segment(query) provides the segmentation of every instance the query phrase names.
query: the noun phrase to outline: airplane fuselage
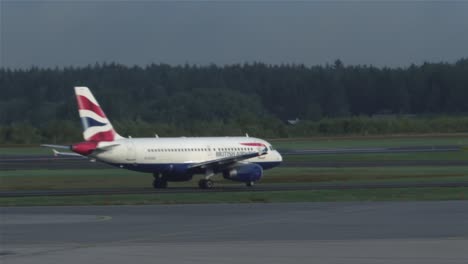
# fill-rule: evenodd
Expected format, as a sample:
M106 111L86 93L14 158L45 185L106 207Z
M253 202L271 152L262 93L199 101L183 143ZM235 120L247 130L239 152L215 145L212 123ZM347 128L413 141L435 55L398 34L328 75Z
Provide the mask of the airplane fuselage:
M179 138L134 138L116 140L110 143L101 141L100 146L105 146L109 144L116 145L101 153L99 151L89 156L104 162L122 168L143 172L160 173L171 175L180 175L185 173L189 169L191 165L218 159L237 156L249 153L256 153L265 148L268 148L267 154L251 158L244 161L245 162L258 164L264 169L272 168L280 164L282 160L281 155L266 141L261 139L249 137L198 137L190 138L181 137ZM197 173L203 173L202 170Z

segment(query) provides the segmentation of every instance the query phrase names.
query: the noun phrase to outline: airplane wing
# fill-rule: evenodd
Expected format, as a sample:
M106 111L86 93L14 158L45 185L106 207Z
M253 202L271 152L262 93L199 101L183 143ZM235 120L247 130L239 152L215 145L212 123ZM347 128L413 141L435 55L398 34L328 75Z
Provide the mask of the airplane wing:
M209 168L217 169L231 165L237 162L255 157L266 155L268 151L267 148L265 148L259 152L249 153L241 155L229 157L222 158L198 163L189 166L189 169L194 169L198 168L202 169Z

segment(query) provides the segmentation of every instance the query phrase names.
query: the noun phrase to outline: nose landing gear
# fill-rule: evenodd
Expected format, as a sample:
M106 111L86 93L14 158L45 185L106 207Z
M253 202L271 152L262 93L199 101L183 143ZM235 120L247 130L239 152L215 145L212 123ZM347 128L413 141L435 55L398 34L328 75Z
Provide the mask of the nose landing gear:
M163 189L167 188L168 184L166 179L160 174L153 174L154 178L153 183L153 188L158 189Z

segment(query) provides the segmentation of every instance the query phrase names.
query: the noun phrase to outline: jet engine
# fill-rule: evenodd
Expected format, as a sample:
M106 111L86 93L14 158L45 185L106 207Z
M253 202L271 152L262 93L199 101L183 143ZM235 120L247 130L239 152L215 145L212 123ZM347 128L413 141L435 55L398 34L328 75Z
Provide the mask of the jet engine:
M250 183L260 180L263 175L263 170L261 166L256 164L243 164L234 167L230 169L223 172L223 177L230 180L235 181Z

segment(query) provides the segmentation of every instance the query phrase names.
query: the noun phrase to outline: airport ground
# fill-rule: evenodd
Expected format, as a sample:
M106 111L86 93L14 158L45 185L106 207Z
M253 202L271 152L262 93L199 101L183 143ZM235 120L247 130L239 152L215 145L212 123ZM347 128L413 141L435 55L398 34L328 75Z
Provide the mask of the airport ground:
M464 264L468 262L468 218L468 201L434 201L430 202L363 202L243 204L167 205L126 206L26 207L2 208L2 219L0 226L2 233L2 247L0 251L0 262L7 264L26 263L172 263L366 263Z
M251 189L240 184L219 180L214 190L203 191L196 189L196 181L170 184L170 189L164 191L150 189L151 175L112 168L105 165L84 160L51 159L49 150L29 146L20 148L11 146L0 148L0 194L41 192L38 196L12 197L0 197L0 262L5 264L28 263L221 263L415 263L427 264L452 263L468 263L468 166L467 135L433 136L413 137L338 138L313 140L305 139L277 142L278 147L288 151L295 150L359 148L400 148L415 150L411 152L386 151L370 153L322 154L306 152L284 155L284 166L266 172L263 180ZM131 194L116 194L119 190L136 192ZM419 151L421 147L431 148L435 151ZM81 195L70 195L74 191Z
M261 182L255 188L245 188L240 184L225 181L219 177L216 192L200 192L196 187L196 181L169 184L176 193L159 192L149 189L152 179L151 175L112 168L104 164L90 162L85 159L54 158L48 149L31 146L4 146L0 148L0 194L7 192L20 191L30 194L40 190L40 197L0 197L0 205L35 205L46 204L50 205L77 204L129 204L178 203L237 202L313 201L408 200L466 199L468 180L468 151L465 150L468 145L468 134L450 134L445 135L392 136L388 137L348 137L272 140L273 144L284 154L283 166L266 172ZM62 190L74 190L68 193L66 198L48 197L47 193L58 197ZM87 197L83 194L94 194ZM74 196L77 192L82 195Z

